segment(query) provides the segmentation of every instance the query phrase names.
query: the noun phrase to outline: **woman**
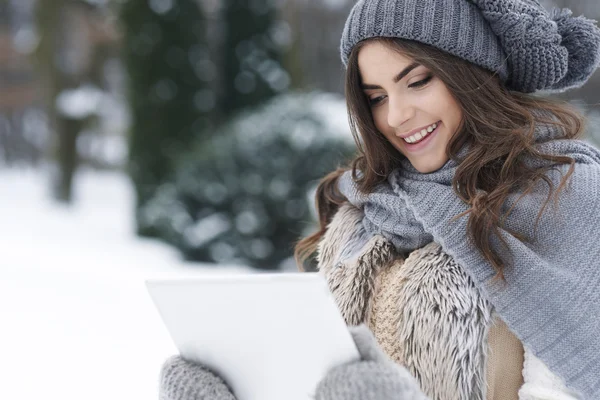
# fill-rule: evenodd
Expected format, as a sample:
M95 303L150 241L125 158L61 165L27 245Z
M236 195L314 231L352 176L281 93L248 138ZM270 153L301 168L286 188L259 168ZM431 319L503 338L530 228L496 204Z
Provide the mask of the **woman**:
M364 361L332 369L317 388L316 399L600 399L600 244L600 192L600 151L580 140L583 128L582 117L562 104L532 95L535 91L562 91L583 85L600 64L600 31L592 21L574 17L566 10L549 13L535 0L360 0L351 11L342 36L341 50L346 72L346 92L351 125L359 153L349 169L339 169L323 179L317 191L320 231L298 243L295 254L301 263L314 253L341 311L350 326ZM175 358L164 365L162 387L165 398L184 398L171 394L190 385L173 385L178 374L216 378L205 369Z

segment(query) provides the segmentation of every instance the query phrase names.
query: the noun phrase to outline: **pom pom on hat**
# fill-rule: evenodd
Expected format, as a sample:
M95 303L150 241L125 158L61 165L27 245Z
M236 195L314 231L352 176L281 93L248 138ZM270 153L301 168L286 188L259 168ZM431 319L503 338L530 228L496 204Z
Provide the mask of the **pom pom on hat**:
M567 49L568 53L568 70L565 76L549 89L558 92L582 86L596 70L600 64L600 30L596 25L595 21L582 17L573 17L570 9L554 9L551 14L551 18L557 23L558 29L558 33L562 36L561 45Z
M506 53L509 66L509 79L506 83L509 88L524 92L534 92L538 90L555 91L563 91L583 85L598 67L600 40L600 31L593 21L582 17L575 18L569 9L558 9L549 14L537 0L470 0L477 6L499 39Z

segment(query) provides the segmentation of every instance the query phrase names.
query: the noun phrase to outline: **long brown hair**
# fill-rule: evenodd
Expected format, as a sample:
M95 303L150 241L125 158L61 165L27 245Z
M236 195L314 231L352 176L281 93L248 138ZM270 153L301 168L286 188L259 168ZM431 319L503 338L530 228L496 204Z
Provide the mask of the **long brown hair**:
M446 155L459 163L452 183L454 192L471 208L456 218L469 213L467 228L469 238L498 273L496 278L504 279L503 270L507 263L492 249L491 238L494 233L508 249L499 232L503 225L503 220L511 211L501 216L501 208L508 196L518 190L523 196L530 192L537 181L543 180L549 185L549 194L537 216L536 225L554 191L554 185L545 173L558 165L571 164L555 193L555 201L574 170L574 160L569 157L544 154L534 149L536 124L552 124L560 129L561 138L576 139L582 135L584 118L567 104L533 95L509 91L495 74L471 63L425 44L394 38L373 38L359 43L353 48L346 71L345 88L350 127L358 150L356 158L352 160L349 167L339 168L322 179L318 186L316 196L319 230L295 244L295 257L300 270L304 270L304 263L313 254L335 212L346 200L336 187L337 178L350 168L360 191L366 194L386 179L390 172L399 166L399 159L403 157L375 127L368 102L362 90L358 59L358 52L365 43L375 40L425 66L444 83L463 111L463 119L460 127L447 145ZM545 161L545 166L537 169L528 167L523 161L526 156ZM469 143L469 151L460 161L456 155L465 143ZM530 239L518 232L508 232L523 242ZM357 171L363 172L360 180ZM541 115L552 116L545 119Z

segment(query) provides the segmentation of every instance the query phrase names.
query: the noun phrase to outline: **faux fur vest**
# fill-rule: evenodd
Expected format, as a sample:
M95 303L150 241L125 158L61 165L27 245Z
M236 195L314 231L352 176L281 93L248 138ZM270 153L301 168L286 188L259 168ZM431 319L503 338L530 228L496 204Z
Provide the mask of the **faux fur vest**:
M490 327L495 316L492 305L485 299L462 268L434 242L408 254L397 254L391 243L382 236L375 236L359 249L357 243L363 243L361 236L367 234L361 229L362 211L346 203L335 215L319 245L318 252L319 269L325 276L337 304L347 324L354 325L365 323L370 326L378 325L376 332L388 332L377 337L382 349L395 361L405 366L417 379L423 391L433 400L486 400L486 366L488 346L487 339ZM519 400L570 400L576 398L549 369L526 348L523 370L524 385L519 389Z

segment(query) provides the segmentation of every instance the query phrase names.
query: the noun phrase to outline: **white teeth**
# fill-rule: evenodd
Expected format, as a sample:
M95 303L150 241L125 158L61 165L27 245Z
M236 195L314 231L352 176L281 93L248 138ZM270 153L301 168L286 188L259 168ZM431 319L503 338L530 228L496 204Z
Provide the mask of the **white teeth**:
M435 123L430 126L421 130L421 131L407 138L404 138L405 141L409 143L414 143L421 140L422 139L430 133L437 128L437 123Z

